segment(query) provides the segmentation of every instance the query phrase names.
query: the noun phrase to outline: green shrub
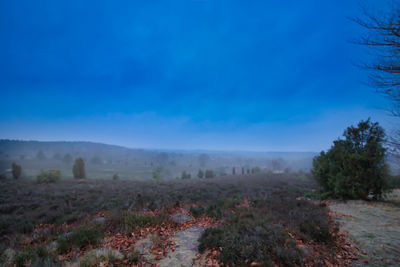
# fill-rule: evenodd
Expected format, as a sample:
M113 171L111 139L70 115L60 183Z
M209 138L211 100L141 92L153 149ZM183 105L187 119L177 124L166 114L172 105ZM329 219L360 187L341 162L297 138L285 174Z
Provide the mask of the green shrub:
M58 252L62 254L67 252L70 249L74 247L80 248L89 245L97 245L103 236L103 227L99 224L95 224L93 225L86 225L80 226L72 231L69 235L65 235L57 240L57 248Z
M108 217L108 223L119 230L126 232L131 232L138 228L154 226L160 224L164 221L168 220L164 214L160 214L156 216L153 216L145 214L139 214L132 211L115 211L110 213Z
M190 179L191 178L191 174L186 172L187 171L183 171L181 175L181 179Z
M75 160L73 167L73 175L75 179L82 179L86 178L85 165L85 164L84 160L80 157L76 159Z
M221 247L222 243L222 240L224 231L220 229L216 228L207 228L203 233L199 239L199 244L198 248L201 253L206 249L209 248L214 248Z
M196 218L200 217L205 213L205 209L201 206L196 206L198 207L191 207L190 210L189 210L192 215Z
M208 217L219 219L222 217L222 212L221 207L215 204L208 206L206 210L206 213Z
M159 181L163 179L162 171L161 167L157 167L156 170L154 170L152 174L152 178L157 181Z
M204 177L204 173L200 168L197 175L197 176L200 180L201 179Z
M114 174L113 176L113 180L119 180L119 178L118 174Z
M54 263L55 259L50 256L47 250L44 246L40 246L36 247L29 246L20 251L16 251L13 261L14 261L15 266L52 266Z
M269 266L276 262L279 265L286 266L301 265L302 258L300 252L297 250L295 241L290 238L282 226L273 223L271 219L265 216L261 216L258 214L247 213L237 217L218 228L212 228L206 229L199 240L199 250L203 251L208 248L221 248L219 259L225 266L247 266L252 262L257 262L262 266Z
M36 180L39 183L55 183L60 181L61 179L61 172L58 170L44 170L46 171L41 171L41 173L37 175Z
M352 126L347 128L343 134L344 140L339 139L335 141L333 146L326 152L321 152L320 155L314 158L312 172L313 176L322 188L322 191L330 194L333 198L350 199L365 199L371 194L375 199L380 198L387 187L387 175L388 169L385 163L385 149L383 146L385 135L384 130L376 123L372 123L369 118L367 121L361 121L357 127Z

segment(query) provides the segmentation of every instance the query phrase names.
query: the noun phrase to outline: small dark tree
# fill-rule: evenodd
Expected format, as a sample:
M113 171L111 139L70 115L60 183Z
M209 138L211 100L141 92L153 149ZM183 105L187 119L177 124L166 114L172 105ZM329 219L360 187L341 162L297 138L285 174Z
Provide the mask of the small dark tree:
M162 168L161 167L157 167L156 170L154 170L152 174L152 178L157 181L159 181L163 179L162 170Z
M232 170L232 175L235 175L236 174L235 167L233 167Z
M202 179L204 177L204 173L200 168L197 175L198 178Z
M344 132L344 140L339 139L335 141L332 147L325 153L324 151L318 156L314 158L312 173L317 182L321 185L323 192L330 194L333 198L352 199L366 199L371 193L375 200L380 197L386 188L387 168L385 161L385 149L382 144L384 141L385 135L384 130L376 123L372 123L369 118L367 121L361 121L357 127L352 126L347 128Z
M84 160L80 157L76 159L75 160L73 167L73 174L74 178L78 179L82 179L86 178L85 168L85 164Z
M181 177L183 179L190 179L191 178L191 174L186 172L187 171L183 171Z
M16 164L18 163L13 162L12 165L12 174L14 179L18 179L21 175L22 173L22 169L21 165Z
M118 174L114 174L113 176L113 180L118 180L119 178Z
M245 170L243 166L241 169L242 176L243 175L245 174Z

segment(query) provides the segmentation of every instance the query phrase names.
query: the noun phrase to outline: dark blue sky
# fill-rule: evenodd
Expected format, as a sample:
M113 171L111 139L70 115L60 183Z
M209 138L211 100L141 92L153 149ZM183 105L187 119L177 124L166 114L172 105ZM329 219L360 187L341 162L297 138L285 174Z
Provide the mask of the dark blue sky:
M360 83L366 79L366 74L351 63L366 59L366 50L349 42L362 33L362 29L347 18L360 15L358 1L294 1L185 0L173 1L84 1L80 0L58 1L51 0L23 1L0 0L0 84L1 92L0 119L0 138L47 140L83 140L146 148L159 148L298 151L316 151L328 148L332 140L338 137L346 127L370 116L388 128L390 121L380 108L385 106L384 100Z

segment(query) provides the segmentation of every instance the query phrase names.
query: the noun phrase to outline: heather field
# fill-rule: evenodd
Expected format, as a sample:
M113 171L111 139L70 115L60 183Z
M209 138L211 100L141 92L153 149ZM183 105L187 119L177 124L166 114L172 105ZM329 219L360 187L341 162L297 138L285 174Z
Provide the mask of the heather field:
M167 182L148 182L97 180L67 180L52 184L38 184L32 181L0 180L2 191L0 197L1 261L4 266L178 266L178 263L187 266L319 266L326 265L347 266L354 260L354 249L338 231L337 224L331 219L326 204L303 199L304 193L316 190L316 185L304 174L262 174L258 175L228 176L211 179L192 179Z

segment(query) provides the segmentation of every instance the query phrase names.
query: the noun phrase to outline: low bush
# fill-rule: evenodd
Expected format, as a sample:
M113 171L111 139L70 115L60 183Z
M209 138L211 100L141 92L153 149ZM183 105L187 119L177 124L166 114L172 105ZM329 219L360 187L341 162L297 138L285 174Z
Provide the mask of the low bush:
M224 265L231 266L246 266L253 262L257 263L261 266L272 266L274 263L287 266L300 265L302 261L301 253L297 250L295 241L290 238L282 226L277 224L273 223L272 219L266 216L260 216L260 214L247 213L236 217L219 228L210 228L205 231L199 240L199 250L203 251L206 249L221 248L219 259Z
M62 254L67 252L70 249L74 247L80 248L89 245L97 245L103 236L103 227L99 224L95 224L93 225L86 225L80 226L72 231L69 235L65 235L57 240L57 248L58 252Z
M36 180L39 183L56 183L60 181L61 179L61 172L58 170L44 170L46 171L41 171L41 173L37 175Z
M30 246L20 251L16 251L15 255L14 256L13 262L17 267L32 266L51 266L57 261L54 255L50 255L47 250L44 246L32 247Z
M192 215L196 218L200 217L205 213L205 209L201 206L196 206L198 207L191 207L190 210L189 210Z
M115 230L120 231L127 232L131 232L138 228L155 226L170 220L169 216L161 212L155 216L144 214L136 213L132 211L122 211L118 210L120 211L115 211L110 213L107 218L108 224L112 226Z

